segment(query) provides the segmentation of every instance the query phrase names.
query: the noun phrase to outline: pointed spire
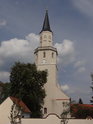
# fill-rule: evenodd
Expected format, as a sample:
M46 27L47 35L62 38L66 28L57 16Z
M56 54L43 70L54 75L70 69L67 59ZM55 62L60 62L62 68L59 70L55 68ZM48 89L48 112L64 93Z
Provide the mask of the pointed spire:
M41 31L41 32L44 31L48 31L52 32L50 27L48 14L48 10L46 10L45 19L44 20L43 27Z

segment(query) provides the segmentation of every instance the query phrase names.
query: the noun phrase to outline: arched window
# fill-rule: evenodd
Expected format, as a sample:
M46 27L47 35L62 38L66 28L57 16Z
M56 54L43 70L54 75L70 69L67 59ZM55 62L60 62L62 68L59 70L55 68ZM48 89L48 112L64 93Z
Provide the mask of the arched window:
M40 40L42 40L42 36L41 35Z
M52 59L54 57L54 53L52 51Z
M38 54L36 52L36 57L38 57Z
M44 114L47 114L47 108L44 108Z
M47 38L46 34L45 36L44 34L44 38Z
M43 58L47 57L46 56L46 53L44 51L43 53Z
M48 69L46 69L45 70L48 74Z
M49 39L51 39L51 36L49 34Z

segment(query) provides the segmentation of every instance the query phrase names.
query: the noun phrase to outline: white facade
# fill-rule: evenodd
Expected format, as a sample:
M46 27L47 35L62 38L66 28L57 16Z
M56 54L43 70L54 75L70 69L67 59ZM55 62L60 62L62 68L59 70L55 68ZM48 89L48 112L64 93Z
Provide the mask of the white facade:
M64 124L62 121L63 120L59 118L55 115L50 115L46 118L44 119L22 119L22 124ZM93 120L81 119L70 119L68 120L69 119L65 120L69 123L64 123L67 124L93 124Z
M48 18L48 14L47 12L45 18L43 28L40 34L40 46L36 49L35 50L35 62L37 66L38 70L46 70L48 72L47 83L45 85L46 97L44 101L43 112L44 116L46 116L46 115L51 113L55 113L60 116L63 111L63 105L64 101L65 103L69 102L69 97L65 94L64 93L60 88L59 86L58 88L57 75L57 54L58 56L57 50L53 45L53 34L51 30L50 31L50 27Z
M27 117L26 119L24 118L21 119L21 124L65 124L63 123L62 123L62 119L58 117L55 115L49 115L47 118L43 119L37 118L39 119L31 118L28 119ZM10 124L9 118L8 118L10 110L11 109L7 110L9 109L1 110L0 108L0 124ZM70 119L68 120L67 118L67 122L69 122L66 124L93 124L93 118L92 120L84 119ZM3 105L8 105L6 103Z

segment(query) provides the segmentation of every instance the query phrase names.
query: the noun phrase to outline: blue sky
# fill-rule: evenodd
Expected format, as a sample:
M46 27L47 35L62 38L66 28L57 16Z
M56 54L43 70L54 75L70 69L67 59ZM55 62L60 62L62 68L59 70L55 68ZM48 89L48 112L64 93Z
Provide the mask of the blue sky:
M60 84L61 84L64 91L65 92L74 99L77 100L81 97L82 99L85 103L89 103L89 101L91 97L91 91L90 87L91 83L90 73L93 72L93 59L92 55L93 51L93 16L93 1L91 0L0 0L0 79L1 81L5 81L9 80L9 76L10 68L13 64L15 61L30 62L34 62L34 55L33 50L37 47L39 43L39 39L38 35L41 30L44 18L45 10L48 9L49 13L50 22L51 28L54 34L54 46L57 47L59 53L58 62L58 80Z

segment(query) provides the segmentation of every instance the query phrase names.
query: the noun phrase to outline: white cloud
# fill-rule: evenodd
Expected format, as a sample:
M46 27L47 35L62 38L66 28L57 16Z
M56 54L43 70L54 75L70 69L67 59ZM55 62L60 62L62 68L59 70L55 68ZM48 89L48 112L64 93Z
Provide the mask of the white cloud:
M85 67L81 67L78 69L78 73L79 71L81 73L86 71L86 68Z
M37 41L39 41L39 35L33 34L35 33L31 33L26 36L26 40L33 42L34 42L35 45L37 45Z
M28 57L29 53L31 57L32 52L33 52L35 47L37 47L38 41L38 37L37 39L38 36L34 34L30 34L25 38L27 39L19 39L15 38L7 41L3 41L1 44L0 51L0 56L4 55L2 56L5 57L10 57L17 56L26 57L26 54Z
M64 66L65 65L69 64L75 61L75 50L74 46L75 48L73 41L67 40L65 40L61 43L56 43L55 46L57 48L59 56L59 62L62 62Z
M93 17L93 0L72 0L73 5L82 13L87 15L88 16Z
M32 33L30 34L29 35L24 38L26 39L16 39L18 38L11 39L7 41L2 41L0 47L0 68L4 67L2 68L4 68L5 65L7 69L8 65L11 66L14 62L18 61L27 62L34 62L34 49L37 48L39 41L39 36L35 34ZM0 79L1 81L4 80L8 79L9 73L7 72L1 71L0 74Z
M10 61L14 62L17 61L30 62L34 60L34 49L38 46L39 42L39 36L33 33L30 34L25 37L25 39L16 39L18 38L11 39L7 41L2 41L0 47L0 65L5 65L3 64L7 63L7 60ZM55 46L55 48L56 46L59 54L59 58L60 62L63 62L63 64L67 64L73 62L75 57L75 51L73 42L69 40L64 40L63 43L56 43Z
M7 23L6 20L0 19L0 26L6 26Z
M26 61L31 62L29 61L33 60L33 56L34 50L38 45L39 39L38 35L36 35L32 33L28 35L28 37L27 35L25 39L16 39L18 38L11 39L7 41L2 41L0 47L0 65L5 64L3 63L7 62L7 59L10 58L9 62L10 61L12 60L15 61L19 61L17 60L21 61L21 59L24 63Z
M74 66L75 67L77 68L78 67L85 65L85 61L83 60L79 61L77 61Z
M11 65L16 61L29 62L34 62L34 49L37 48L37 47L39 43L39 36L33 33L30 34L25 37L25 39L16 39L18 38L11 39L7 41L2 41L0 47L0 67L4 66ZM74 61L75 57L75 53L74 44L72 41L68 40L64 40L63 43L57 43L56 42L55 47L57 47L59 55L59 61L63 63L65 65L70 63Z
M74 65L75 69L76 68L78 73L85 72L86 70L85 65L85 61L83 60L79 61L81 60L77 61Z
M1 80L5 81L9 81L9 79L10 73L5 71L0 71L0 81L3 81Z
M28 35L23 39L16 39L18 38L11 39L7 41L2 41L0 47L0 68L5 68L5 67L9 69L13 63L17 61L26 62L34 62L34 49L38 47L39 45L39 36L33 33L32 33ZM65 40L61 43L56 43L55 46L57 48L59 55L59 62L66 66L67 65L71 63L73 63L73 65L76 61L75 54L76 50L75 52L75 47L73 41L67 40ZM79 69L78 67L78 72L83 72L84 70L84 68L78 65L82 65L84 63L79 61L74 65L77 66L81 67ZM66 84L64 87L65 91L68 87ZM1 72L4 76L5 78L5 73ZM3 77L2 75L2 79L4 79Z
M70 89L68 85L66 83L65 85L61 85L61 89L64 91L68 91Z

